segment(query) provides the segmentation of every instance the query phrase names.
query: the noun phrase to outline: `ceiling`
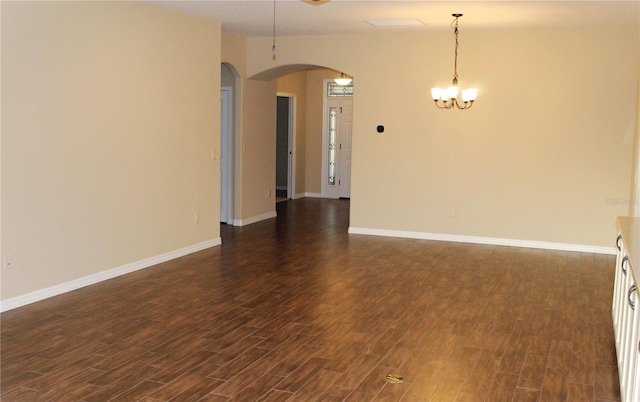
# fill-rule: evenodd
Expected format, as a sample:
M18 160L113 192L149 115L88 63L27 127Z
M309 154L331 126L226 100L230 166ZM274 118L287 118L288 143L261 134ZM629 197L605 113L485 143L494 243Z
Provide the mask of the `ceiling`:
M633 25L638 26L640 22L640 0L612 1L580 1L576 0L550 1L537 0L531 1L500 0L496 1L397 1L362 0L321 0L314 4L315 0L275 0L276 36L301 35L352 34L379 32L417 31L450 29L451 13L463 13L460 22L460 29L500 29L578 27L584 26L599 27ZM223 33L252 37L269 36L273 35L274 1L270 0L248 1L244 0L219 1L215 0L145 0L160 6L212 19L221 22ZM364 21L372 19L417 19L425 24L417 26L374 26Z

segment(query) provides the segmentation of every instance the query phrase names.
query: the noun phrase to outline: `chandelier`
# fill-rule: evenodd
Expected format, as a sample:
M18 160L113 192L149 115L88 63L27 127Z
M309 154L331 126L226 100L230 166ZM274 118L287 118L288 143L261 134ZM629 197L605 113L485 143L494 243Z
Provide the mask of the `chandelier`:
M352 80L353 79L349 77L342 72L340 77L334 79L334 82L339 85L342 86L350 84Z
M454 70L452 85L445 89L439 88L431 88L432 97L437 108L450 109L455 106L459 109L467 109L471 107L477 96L477 89L475 88L464 89L461 91L462 99L462 105L457 99L459 90L458 85L457 63L458 51L458 19L464 14L456 13L451 15L456 18L451 23L454 30L455 45Z

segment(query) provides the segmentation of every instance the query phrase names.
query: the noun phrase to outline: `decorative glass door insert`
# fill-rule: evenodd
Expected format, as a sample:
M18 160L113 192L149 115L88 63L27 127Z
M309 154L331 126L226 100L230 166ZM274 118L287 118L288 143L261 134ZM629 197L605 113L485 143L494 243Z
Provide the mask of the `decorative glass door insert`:
M329 130L328 153L328 185L335 185L336 168L337 140L337 107L329 107L329 118L328 122Z

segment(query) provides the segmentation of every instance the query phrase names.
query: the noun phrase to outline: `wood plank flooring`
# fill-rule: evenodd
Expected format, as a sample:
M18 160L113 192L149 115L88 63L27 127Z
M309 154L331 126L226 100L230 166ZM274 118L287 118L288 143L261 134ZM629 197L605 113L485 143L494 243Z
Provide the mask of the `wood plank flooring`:
M347 235L349 200L303 199L278 203L278 218L243 227L222 226L223 245L140 271L7 312L1 315L1 400L6 401L393 401L616 401L620 399L610 310L615 260L613 256L457 243ZM394 384L384 380L387 373L402 374L405 382Z

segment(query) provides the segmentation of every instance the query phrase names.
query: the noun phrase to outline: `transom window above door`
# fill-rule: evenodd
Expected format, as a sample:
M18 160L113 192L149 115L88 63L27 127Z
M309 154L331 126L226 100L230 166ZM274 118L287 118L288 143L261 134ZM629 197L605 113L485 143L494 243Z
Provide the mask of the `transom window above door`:
M339 85L334 82L328 82L327 85L327 97L353 97L353 84L343 85Z

